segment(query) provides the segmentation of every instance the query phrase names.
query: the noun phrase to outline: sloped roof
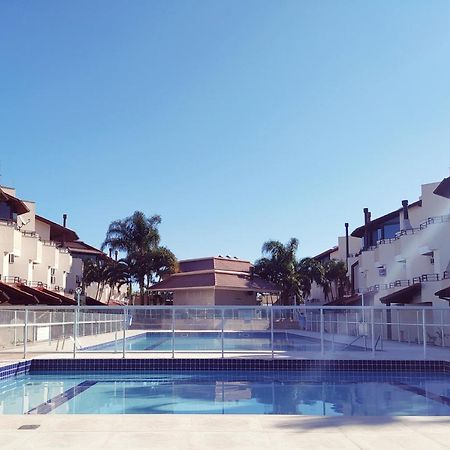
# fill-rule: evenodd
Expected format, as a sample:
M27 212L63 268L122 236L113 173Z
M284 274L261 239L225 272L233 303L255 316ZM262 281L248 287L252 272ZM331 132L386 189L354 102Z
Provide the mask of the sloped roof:
M8 203L12 204L14 211L17 215L20 215L26 213L30 211L29 209L24 202L17 198L7 193L0 188L0 200L6 201Z
M22 291L35 296L38 300L39 304L46 305L62 305L61 299L56 296L51 291L45 292L44 290L37 288L39 289L33 288L22 284L17 287Z
M376 229L380 225L394 218L398 217L403 208L400 208L396 210L374 219L368 224L369 230ZM351 234L351 236L360 238L364 237L365 225L362 225L354 230ZM422 200L417 201L412 203L408 205L408 209L418 206L422 206Z
M35 296L23 291L16 286L0 282L0 301L3 303L7 303L13 305L35 305L39 304L39 300Z
M324 304L323 306L360 306L361 304L361 295L357 294L347 297L343 297L329 302Z
M36 220L44 223L50 226L50 240L57 242L68 242L75 241L79 238L75 231L61 225L52 221L41 216L36 214Z
M450 301L450 286L436 292L434 295L442 299Z
M446 177L442 181L433 192L437 195L450 199L450 177Z
M86 254L102 256L106 256L106 254L100 250L82 241L76 240L78 241L73 241L66 243L66 247L71 253Z
M421 292L421 283L415 283L411 285L380 298L380 301L385 304L395 303L406 304L412 303L413 297Z
M202 271L204 272L183 273L173 274L166 279L154 285L149 289L152 291L170 291L200 288L230 289L237 290L263 292L279 292L279 290L275 285L256 276L252 276L248 273L241 272L221 271Z

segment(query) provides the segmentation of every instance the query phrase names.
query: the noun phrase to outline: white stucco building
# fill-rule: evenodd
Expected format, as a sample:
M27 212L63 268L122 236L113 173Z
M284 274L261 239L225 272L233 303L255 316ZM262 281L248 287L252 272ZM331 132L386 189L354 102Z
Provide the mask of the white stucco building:
M332 303L337 304L393 305L418 304L448 308L450 299L450 177L441 181L422 185L420 199L410 204L405 200L399 202L399 208L377 218L372 218L368 208L364 209L364 224L353 231L349 237L349 246L347 258L346 236L340 237L338 246L316 256L320 260L326 258L347 261L348 273L352 289L348 296ZM327 303L319 287L315 286L311 294L311 302Z
M12 286L44 289L48 292L58 293L67 298L74 298L75 288L81 284L83 269L83 262L87 258L107 258L104 253L80 241L76 233L65 226L66 215L62 226L37 214L35 202L19 199L14 188L0 186L0 283L7 284ZM111 292L106 286L101 299L105 304L108 299L123 300L124 292ZM86 288L86 296L95 297L98 287L94 284ZM16 292L9 287L4 287L4 296L0 301L8 301L9 297ZM17 293L17 301L27 296ZM33 296L33 292L28 289L27 294ZM35 299L43 294L36 292Z

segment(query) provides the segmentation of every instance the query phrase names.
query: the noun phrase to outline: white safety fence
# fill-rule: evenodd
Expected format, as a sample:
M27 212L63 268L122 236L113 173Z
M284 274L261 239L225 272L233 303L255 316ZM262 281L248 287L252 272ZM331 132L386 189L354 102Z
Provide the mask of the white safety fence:
M121 357L138 354L172 357L183 355L214 354L219 357L247 355L266 357L335 357L341 359L360 357L388 358L395 357L414 358L450 358L450 308L415 307L411 306L392 307L332 307L310 306L284 307L280 306L230 307L137 306L104 308L83 306L70 308L41 306L17 307L0 307L0 354L19 353L25 356L32 354L70 353L75 357L95 353L111 353Z

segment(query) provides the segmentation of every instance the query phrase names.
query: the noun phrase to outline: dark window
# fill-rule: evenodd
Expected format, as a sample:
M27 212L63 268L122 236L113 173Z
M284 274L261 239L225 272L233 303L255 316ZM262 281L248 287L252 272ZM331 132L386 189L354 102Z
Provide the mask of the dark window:
M10 205L7 203L3 201L0 201L0 219L7 220L12 220L13 218L13 212Z

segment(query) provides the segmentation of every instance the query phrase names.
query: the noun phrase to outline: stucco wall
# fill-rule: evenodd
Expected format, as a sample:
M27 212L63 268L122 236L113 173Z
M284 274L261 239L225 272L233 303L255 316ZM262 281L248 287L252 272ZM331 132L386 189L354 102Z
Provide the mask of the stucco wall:
M191 290L185 290L175 291L173 295L173 303L175 306L180 305L214 305L214 289L193 289Z
M256 293L254 292L249 293L248 291L229 290L217 289L215 291L215 305L221 306L224 305L252 306L257 305L256 298Z

